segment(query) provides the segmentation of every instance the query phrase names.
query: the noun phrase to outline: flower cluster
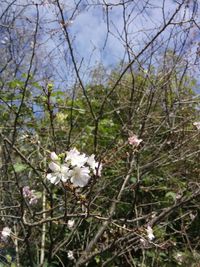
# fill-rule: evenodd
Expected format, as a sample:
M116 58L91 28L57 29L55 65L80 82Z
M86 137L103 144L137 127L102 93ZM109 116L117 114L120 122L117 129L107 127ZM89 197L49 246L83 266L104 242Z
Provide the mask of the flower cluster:
M95 161L95 157L93 154L90 156L86 156L86 154L82 153L81 153L75 148L71 150L67 152L66 152L64 160L62 160L60 156L56 155L56 153L52 152L50 156L52 161L49 165L50 170L51 169L52 173L47 173L47 178L50 182L54 184L58 184L60 182L65 182L69 181L76 187L82 187L86 186L90 179L92 174L96 175L97 176L101 176L101 173L102 165Z
M24 197L29 200L29 203L30 205L35 204L38 202L38 199L34 192L34 190L30 190L30 187L28 186L24 186L22 190L23 194Z

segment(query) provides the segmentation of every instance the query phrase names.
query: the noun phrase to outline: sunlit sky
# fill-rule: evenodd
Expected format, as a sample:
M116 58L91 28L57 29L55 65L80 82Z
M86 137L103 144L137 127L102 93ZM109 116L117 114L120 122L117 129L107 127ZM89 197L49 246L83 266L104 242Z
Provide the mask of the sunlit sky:
M89 0L85 6L84 1L79 5L76 12L73 12L78 1L64 1L64 12L66 23L69 23L68 29L71 39L77 62L81 62L82 70L91 67L100 63L107 67L114 66L120 62L124 57L126 43L125 42L124 22L123 13L123 6L119 4L123 1L117 0L107 1L108 7L107 12L104 4L102 6L103 0L95 1ZM126 6L126 11L125 16L127 20L127 24L128 42L134 55L154 36L163 24L164 18L167 22L179 4L174 1L170 0L163 1L152 0L145 6L143 1L130 1ZM64 43L63 32L55 29L59 29L59 25L55 20L56 9L50 4L45 4L41 10L44 21L49 20L54 22L47 24L46 32L51 32L47 29L54 29L56 34L51 36L48 40L46 47L49 51L55 48L55 53L58 57L60 65L60 56L57 52L61 53L64 59L67 45L66 44L64 51L61 45L58 50L58 44ZM182 20L186 21L191 17L192 9L188 7L180 10L173 22L177 23ZM163 43L167 42L170 33L173 26L169 26L160 37ZM194 32L191 31L188 40L192 37L195 41ZM191 56L196 53L196 46L193 51L191 50ZM186 30L188 25L184 25ZM64 65L60 68L64 69ZM185 49L188 49L186 44Z
M115 66L126 57L125 55L126 47L124 25L124 15L127 22L126 28L128 39L128 44L131 49L132 56L138 53L159 30L170 17L178 6L177 2L173 0L152 0L148 1L138 0L127 1L117 0L84 0L80 1L76 0L59 0L64 11L65 20L72 44L76 61L83 75L85 71L92 68L99 63L104 65L108 69ZM37 41L37 52L45 70L54 69L54 78L62 80L73 78L73 74L69 73L71 65L71 60L68 51L68 47L60 23L60 15L56 6L53 0L17 0L14 4L17 10L25 7L23 15L25 19L23 22L27 23L27 34L34 34L35 26L34 26L36 10L35 4L38 3L40 20L39 37ZM191 60L196 53L197 45L199 37L199 33L192 29L189 34L188 41L193 40L193 44L187 43L184 48L188 55ZM175 24L181 21L186 21L191 17L192 11L192 5L181 9L173 21ZM165 30L158 39L164 52L168 38L173 26L173 25ZM186 23L182 25L182 33L190 25ZM177 37L176 32L173 39L177 38L177 43L181 42L182 36ZM124 14L122 2L125 2L126 11ZM200 21L200 17L196 16L198 24ZM107 10L105 3L107 4Z
M107 23L107 19L105 6L92 4L93 1L87 1L92 3L89 8L83 5L79 6L79 11L75 15L72 20L70 20L75 4L70 1L65 2L65 18L71 22L68 28L73 40L73 45L77 54L80 58L88 61L92 55L92 63L101 62L105 64L112 64L120 61L123 57L125 44L124 39L124 32L123 9L121 5L117 5L121 1L114 0L107 3L112 4L116 4L116 6L109 7L108 9L109 25ZM129 37L129 41L132 48L136 51L144 44L153 33L157 31L163 21L162 6L157 4L160 2L162 4L162 1L152 1L142 14L140 14L143 8L143 3L138 1L137 5L132 5L134 4L127 5L126 18L130 14L130 18L127 22L127 29ZM177 6L173 1L168 0L164 7L166 20L170 17L170 16ZM51 5L46 5L43 10L44 14L50 19L54 10ZM108 25L109 27L109 33L107 36L108 30Z

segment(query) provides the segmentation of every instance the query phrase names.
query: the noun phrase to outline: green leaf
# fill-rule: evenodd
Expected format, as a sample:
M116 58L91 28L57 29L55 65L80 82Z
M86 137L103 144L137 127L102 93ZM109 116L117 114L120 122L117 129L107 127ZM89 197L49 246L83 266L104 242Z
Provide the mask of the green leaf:
M169 192L167 192L165 196L167 198L172 198L175 202L176 198L176 193L175 193L171 191Z
M6 261L7 259L8 263L11 263L12 262L12 258L8 253L6 256Z
M52 97L63 96L65 95L65 93L61 91L56 91L51 94Z
M8 86L12 89L19 87L20 88L24 86L24 82L17 79L13 80L7 83Z
M136 183L137 182L137 178L133 176L130 178L130 182L132 183Z
M78 109L78 113L83 114L87 113L86 112L86 110L82 109Z
M95 259L95 260L97 264L100 263L100 256L96 256Z
M27 167L25 164L17 163L15 164L13 165L15 166L13 166L16 173L18 173L24 171Z

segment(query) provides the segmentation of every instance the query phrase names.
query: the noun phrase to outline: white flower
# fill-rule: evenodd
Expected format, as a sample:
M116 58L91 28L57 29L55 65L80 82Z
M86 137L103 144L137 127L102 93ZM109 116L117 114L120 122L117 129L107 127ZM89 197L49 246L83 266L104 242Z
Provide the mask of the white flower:
M200 122L194 122L193 125L196 126L197 130L200 130Z
M75 259L73 253L73 251L69 250L67 254L69 260L74 260Z
M85 153L81 153L75 148L71 149L71 150L66 152L65 164L61 164L59 158L54 151L50 154L52 161L49 165L49 169L50 168L52 172L47 174L47 178L50 182L54 184L58 184L60 181L65 182L70 179L71 183L76 187L84 187L88 182L91 177L90 174L92 172L96 175L100 176L101 174L102 165L98 162L95 161L95 155L93 154L89 157L84 154ZM33 201L34 203L34 198Z
M88 156L87 163L93 171L93 173L99 176L101 176L102 165L95 161L95 156L93 153L89 158Z
M128 140L129 144L138 147L136 146L140 146L138 145L144 140L141 139L137 139L139 138L135 135L132 135L132 136L128 138Z
M88 157L87 162L90 167L91 167L94 171L98 163L95 161L95 156L93 153L92 155Z
M74 227L75 221L73 220L68 220L67 225L69 229L72 229Z
M80 155L80 153L75 147L74 149L70 149L72 150L66 152L67 155L65 160L68 161L66 160L71 160L71 158L75 157Z
M71 170L69 172L69 176L71 177L70 181L74 184L74 186L84 187L88 182L90 178L90 174L89 176L90 171L88 167L77 167L79 166L75 167Z
M54 184L58 184L61 181L65 182L69 179L69 175L68 174L69 168L65 165L64 164L62 165L57 164L57 163L52 162L49 164L49 168L54 172L47 174L47 178L50 182Z
M96 170L97 173L95 173L96 175L101 176L102 166L103 165L98 163L98 167L97 165Z
M151 242L155 237L153 233L153 230L149 225L146 230L148 237L148 238Z
M11 232L11 229L8 227L4 227L1 233L2 237L6 239L6 238L10 236Z
M101 176L102 164L98 164L100 163L94 160L95 156L93 153L90 157L88 157L87 163L93 171L93 173L99 176Z
M53 161L58 161L59 159L59 158L55 152L51 152L50 156Z
M65 159L65 162L68 162L69 161L72 166L82 167L87 161L88 158L87 158L85 154L80 154L80 152L75 148L67 152L67 155Z

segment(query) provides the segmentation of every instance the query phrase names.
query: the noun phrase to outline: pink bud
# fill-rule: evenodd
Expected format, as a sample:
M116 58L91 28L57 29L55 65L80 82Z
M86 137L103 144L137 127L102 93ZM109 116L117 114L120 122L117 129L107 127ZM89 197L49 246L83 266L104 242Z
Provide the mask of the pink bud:
M132 135L132 136L128 138L128 141L130 145L136 146L136 147L140 145L140 143L144 140L140 139L137 139L139 138L135 135Z

